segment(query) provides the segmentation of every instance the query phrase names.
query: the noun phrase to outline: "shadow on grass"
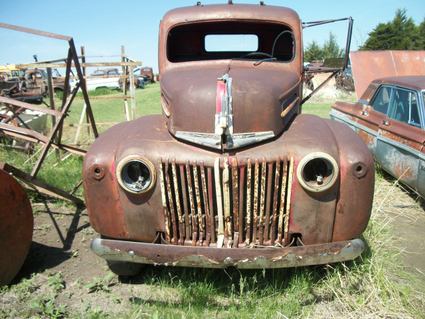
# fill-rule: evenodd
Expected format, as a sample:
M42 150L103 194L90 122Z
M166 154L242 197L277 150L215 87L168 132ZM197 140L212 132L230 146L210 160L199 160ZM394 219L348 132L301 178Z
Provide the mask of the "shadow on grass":
M79 226L82 210L81 208L76 207L70 222L66 227L67 231L63 232L57 219L57 214L61 216L65 214L60 214L51 211L45 197L41 195L38 199L44 204L45 211L49 216L55 231L60 239L63 248L49 246L33 241L30 248L28 255L19 273L14 279L13 283L17 283L25 278L30 278L32 274L42 272L46 270L57 266L67 260L73 257L71 250L73 242L77 233L90 226L89 223L85 223ZM63 229L63 220L61 223Z
M295 308L312 305L321 302L331 301L335 299L335 295L332 291L320 290L316 288L333 277L352 272L357 274L362 272L363 267L371 258L373 253L367 241L362 237L366 247L361 258L343 263L283 269L243 270L234 268L218 269L155 266L147 265L139 276L128 279L121 278L121 282L125 284L146 284L179 290L179 298L166 298L170 301L156 300L134 296L130 298L130 302L137 306L143 305L169 309L177 308L181 310L189 308L202 309L206 307L213 310L242 307L255 310L260 299L265 304L277 304L285 308L293 302ZM347 288L354 291L358 290L361 284L361 276L357 276L360 281L352 280ZM299 313L299 309L291 313L295 314ZM223 302L219 300L228 300Z
M425 211L425 199L421 197L418 193L414 191L406 185L403 184L399 182L398 183L396 178L390 174L377 164L376 166L376 170L379 175L383 177L386 181L392 184L396 183L397 181L397 187L398 187L416 202L418 203L421 208Z

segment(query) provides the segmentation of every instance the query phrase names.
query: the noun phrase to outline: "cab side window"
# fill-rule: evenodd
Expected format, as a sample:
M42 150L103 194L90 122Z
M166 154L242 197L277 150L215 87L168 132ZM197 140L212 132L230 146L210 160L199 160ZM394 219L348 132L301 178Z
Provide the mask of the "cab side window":
M393 119L417 127L421 127L418 105L418 101L416 92L398 88L394 89L393 97L391 103L391 111L389 116Z
M373 99L371 105L374 110L381 113L386 114L387 114L390 102L391 94L391 88L386 86L381 86L378 90Z

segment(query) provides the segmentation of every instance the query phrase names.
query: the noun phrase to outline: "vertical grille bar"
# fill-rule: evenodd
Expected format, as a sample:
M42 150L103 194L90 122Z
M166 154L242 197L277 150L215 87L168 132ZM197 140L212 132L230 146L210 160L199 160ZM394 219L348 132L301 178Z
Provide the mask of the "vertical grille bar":
M182 245L183 243L184 245L185 233L185 226L181 208L180 196L178 183L176 166L175 161L173 158L171 166L172 168L172 172L174 191L176 208L178 220L179 230L178 243Z
M271 228L271 232L270 236L271 244L274 244L276 236L277 223L278 217L279 198L280 178L280 173L281 163L279 159L276 163L275 174L274 186L273 199L273 211ZM285 191L281 189L281 193Z
M254 172L254 179L253 200L253 238L252 240L253 244L258 244L257 238L258 228L257 230L258 223L259 197L258 199L259 187L259 182L260 184L259 177L259 161L255 159Z
M267 167L265 159L263 159L261 165L261 172L260 193L260 197L259 218L259 241L260 245L263 245L264 225L265 202L266 176L266 171Z
M238 224L239 240L237 244L236 242L236 247L243 242L244 238L243 239L243 235L244 209L244 204L245 174L245 167L240 165L239 170L239 174L240 178L239 181L240 185L239 190L239 207Z
M195 193L197 209L197 221L199 233L199 244L201 245L203 244L204 234L203 215L203 211L201 203L201 193L199 183L199 179L198 168L196 164L196 162L193 166L194 183L195 187Z
M216 195L217 209L218 221L217 242L217 247L221 248L223 246L224 242L224 226L223 209L222 194L220 176L220 159L216 158L214 165L214 173L215 179Z
M227 157L224 161L223 178L224 207L225 229L225 244L229 249L232 245L232 230L231 209L231 205L230 182L230 173L228 159Z
M196 214L195 201L192 183L192 171L189 162L186 163L187 180L187 184L189 192L190 210L190 217L192 228L192 245L196 245L198 231L197 230Z
M206 179L204 163L202 161L200 166L201 178L202 192L203 198L203 202L205 209L205 223L206 227L205 244L207 247L210 243L211 239L211 217L210 213L208 192Z
M284 216L285 210L285 197L286 193L284 190L286 189L287 179L287 165L288 165L287 161L283 161L283 173L281 185L280 207L279 213L278 228L278 233L277 242L282 245L282 241L283 237L282 235L283 229Z
M181 186L183 203L183 208L185 224L185 238L189 240L192 236L191 230L190 219L190 208L188 204L188 197L186 181L185 166L183 165L179 165L180 177Z
M171 213L171 220L173 228L172 227L173 232L171 242L176 245L178 236L176 218L174 206L174 200L172 192L170 177L169 170L169 160L165 165L165 169L166 173L165 175L167 192L168 196L170 213Z
M162 203L164 214L165 221L166 239L168 241L170 241L170 213L167 206L167 198L166 194L164 176L162 160L159 161L160 171L160 179L161 195Z
M293 175L294 161L292 157L291 156L289 163L288 173L287 176L287 184L286 188L287 190L286 205L285 210L286 210L284 218L284 240L283 244L285 245L288 241L289 220L290 214L291 194L291 190Z
M236 158L233 158L232 161L231 165L232 177L232 194L233 210L233 214L232 219L233 217L234 233L234 240L233 245L237 247L239 240L239 206L239 191L238 170L238 163Z
M207 174L208 180L207 179L208 185L208 199L210 210L210 223L211 241L216 243L215 226L214 202L213 183L213 177L212 168L208 166L207 170Z
M252 182L252 170L251 159L248 159L247 168L247 193L246 208L247 206L246 215L246 244L249 245L251 240L251 196L252 192L251 188Z
M264 237L264 241L268 241L270 237L269 236L270 222L271 222L270 218L271 214L271 203L273 195L272 193L273 171L274 162L271 162L267 164L267 179L266 200L266 207L265 222Z

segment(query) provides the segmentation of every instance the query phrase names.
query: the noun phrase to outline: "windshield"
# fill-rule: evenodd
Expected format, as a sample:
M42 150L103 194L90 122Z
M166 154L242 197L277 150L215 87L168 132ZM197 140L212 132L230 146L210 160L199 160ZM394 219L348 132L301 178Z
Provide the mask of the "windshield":
M276 23L252 21L222 21L218 22L209 22L195 23L177 26L169 31L167 41L167 57L170 62L182 62L204 60L233 59L246 59L255 60L262 59L272 61L288 62L293 60L295 52L295 46L294 37L292 31L288 26Z

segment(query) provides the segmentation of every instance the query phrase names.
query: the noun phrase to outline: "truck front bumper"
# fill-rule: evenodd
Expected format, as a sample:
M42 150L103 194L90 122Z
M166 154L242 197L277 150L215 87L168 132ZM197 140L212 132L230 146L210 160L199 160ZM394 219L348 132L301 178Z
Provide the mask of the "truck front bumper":
M119 261L168 266L200 267L207 268L224 268L233 266L242 269L286 268L313 265L327 264L355 259L363 252L365 245L361 239L303 246L256 248L223 248L169 245L96 238L91 242L91 249L99 256L109 261Z

